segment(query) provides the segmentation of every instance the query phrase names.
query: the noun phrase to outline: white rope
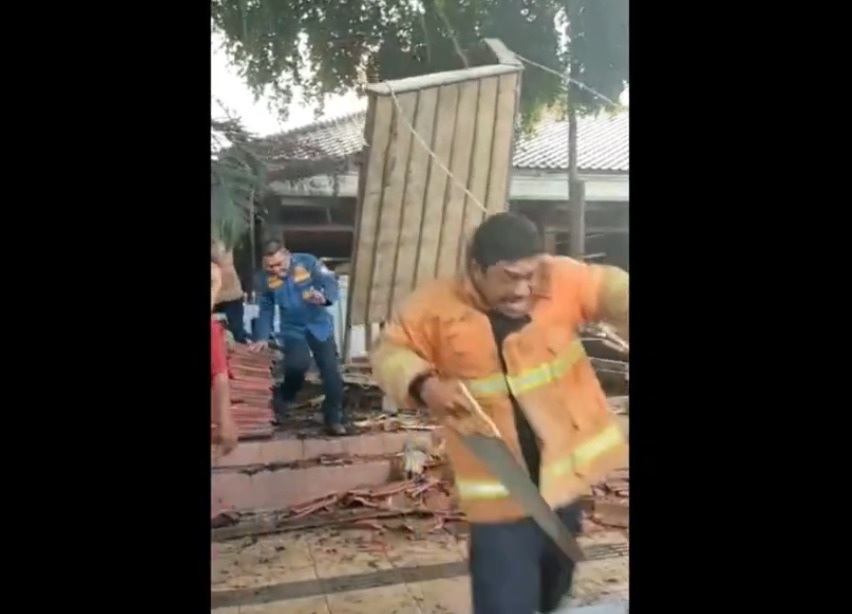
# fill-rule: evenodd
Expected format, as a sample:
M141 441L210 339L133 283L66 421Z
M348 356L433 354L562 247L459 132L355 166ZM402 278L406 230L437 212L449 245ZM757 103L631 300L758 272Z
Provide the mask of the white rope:
M601 93L586 85L580 81L572 78L564 72L560 72L549 67L528 59L518 54L513 52L515 57L525 63L560 77L576 85L582 89L606 101L615 106L619 106L618 102L614 101Z
M398 116L410 133L436 164L447 176L455 186L462 189L464 193L484 214L488 215L488 210L479 199L470 192L466 185L459 181L431 148L427 141L420 135L406 116L392 87L386 80L384 84L388 88L391 98L396 108ZM515 57L523 62L560 77L574 84L617 107L618 103L583 83L563 73L528 59L515 53ZM362 134L362 140L365 146L369 146Z
M415 128L405 115L390 83L384 82L388 89L397 110L397 114L402 120L405 126L418 143L422 146L432 159L456 186L462 189L471 200L484 214L488 215L487 208L469 191L465 185L458 180L444 163L439 158L422 136L417 132Z

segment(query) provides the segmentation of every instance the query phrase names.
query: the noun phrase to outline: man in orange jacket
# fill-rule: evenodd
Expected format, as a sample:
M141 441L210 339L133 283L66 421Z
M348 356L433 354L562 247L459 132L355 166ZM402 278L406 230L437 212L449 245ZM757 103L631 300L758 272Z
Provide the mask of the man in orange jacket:
M626 462L627 446L576 333L579 326L590 321L607 321L627 336L628 276L623 270L546 255L534 224L522 217L502 212L487 219L476 230L470 244L466 270L455 279L434 280L413 293L386 327L372 357L373 376L399 406L424 405L445 421L447 454L453 467L460 504L470 523L470 570L475 614L526 614L554 612L570 590L574 566L522 510L492 473L464 446L457 433L488 432L479 425L462 390L463 385L493 421L510 450L572 533L580 532L579 498L597 481Z

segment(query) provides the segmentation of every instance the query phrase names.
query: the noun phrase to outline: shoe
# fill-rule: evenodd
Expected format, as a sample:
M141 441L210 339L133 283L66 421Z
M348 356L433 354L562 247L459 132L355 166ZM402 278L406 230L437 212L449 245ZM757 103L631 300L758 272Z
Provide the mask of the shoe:
M335 423L331 424L327 424L325 427L327 434L334 436L343 436L347 435L347 429L343 424L339 423Z
M271 407L273 414L274 418L273 423L277 425L282 423L285 419L287 415L287 404L285 401L273 397L271 403Z

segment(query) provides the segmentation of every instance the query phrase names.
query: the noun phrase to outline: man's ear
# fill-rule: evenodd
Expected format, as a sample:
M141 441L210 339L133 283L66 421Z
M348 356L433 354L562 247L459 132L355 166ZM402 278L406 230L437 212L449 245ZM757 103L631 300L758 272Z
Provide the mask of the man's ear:
M480 264L475 261L471 259L469 262L469 274L477 279L482 279L485 277L486 271Z

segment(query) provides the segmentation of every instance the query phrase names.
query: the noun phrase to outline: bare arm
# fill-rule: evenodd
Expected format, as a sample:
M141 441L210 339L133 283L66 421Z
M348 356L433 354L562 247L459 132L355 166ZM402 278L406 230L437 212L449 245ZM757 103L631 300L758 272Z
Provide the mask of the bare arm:
M225 421L229 421L233 422L230 405L230 397L229 378L227 373L215 375L212 379L211 405L212 415L212 419L215 424L220 425Z

